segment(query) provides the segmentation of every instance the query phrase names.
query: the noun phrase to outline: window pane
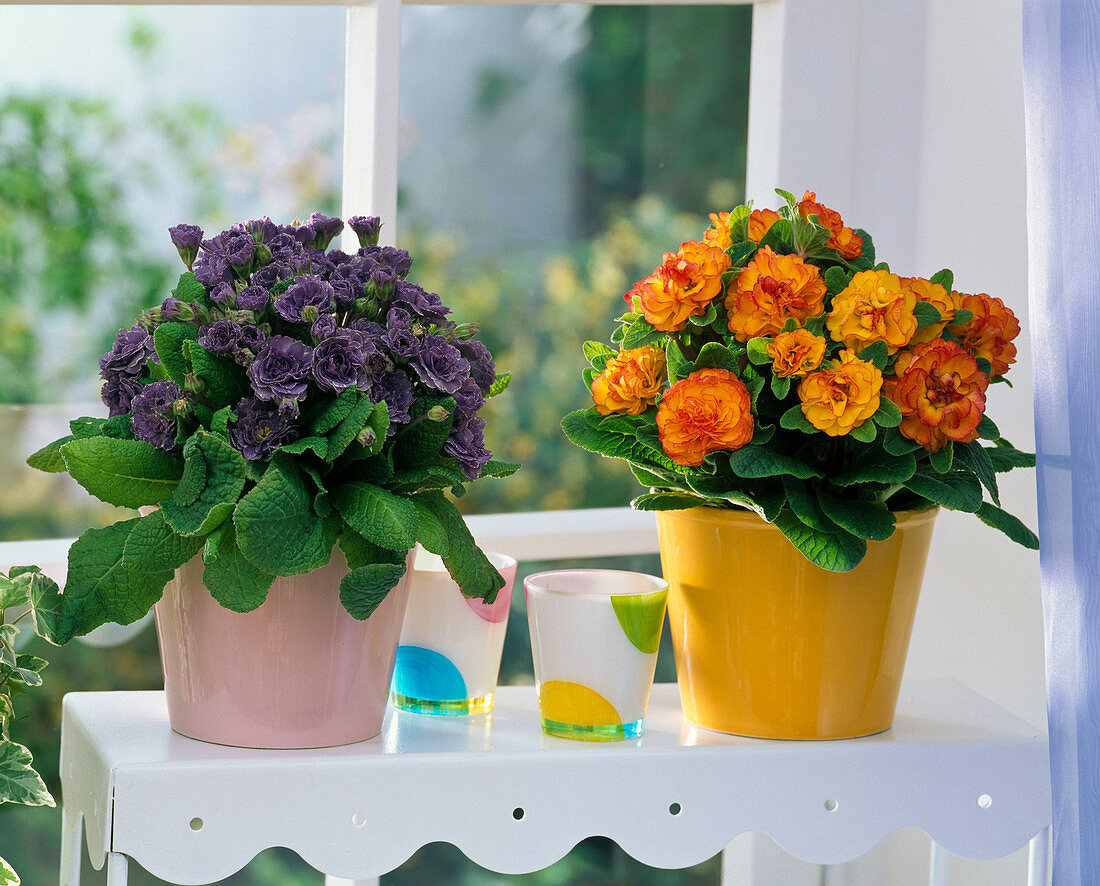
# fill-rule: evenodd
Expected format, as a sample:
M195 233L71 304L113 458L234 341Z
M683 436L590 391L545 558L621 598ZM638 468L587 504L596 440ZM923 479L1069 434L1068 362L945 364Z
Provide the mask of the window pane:
M621 296L683 240L701 238L710 211L730 208L743 199L751 7L488 7L413 7L404 9L401 106L400 241L415 255L414 274L424 286L439 291L461 319L477 319L500 368L513 371L513 385L486 410L488 443L498 458L524 463L523 471L503 482L474 483L462 507L485 512L623 505L640 489L622 464L581 452L564 438L558 424L565 413L591 404L581 377L581 346L587 338L607 342L613 317L625 310Z
M39 446L66 433L68 417L100 413L96 362L121 326L129 326L141 308L160 303L182 269L166 230L183 220L215 232L235 220L265 214L288 219L300 213L338 211L343 99L344 10L337 8L1 8L0 13L0 258L0 440L0 540L74 535L91 523L103 524L116 518L112 509L96 505L65 477L28 471L22 460Z

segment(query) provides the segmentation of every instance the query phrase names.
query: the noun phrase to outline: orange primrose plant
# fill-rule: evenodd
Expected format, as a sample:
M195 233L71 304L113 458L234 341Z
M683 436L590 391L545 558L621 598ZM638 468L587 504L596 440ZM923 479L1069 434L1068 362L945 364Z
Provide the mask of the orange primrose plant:
M651 490L632 501L636 509L661 510L702 506L751 509L778 528L809 560L831 571L849 571L863 559L868 542L891 536L897 512L939 506L973 513L1020 544L1037 548L1035 533L1000 507L996 474L1035 463L1005 439L985 412L988 385L1001 382L1015 359L1019 322L998 297L954 291L952 271L942 270L928 278L899 276L876 258L871 238L807 192L800 202L789 192L776 190L786 203L776 211L745 206L711 215L712 226L699 241L685 242L624 296L629 306L610 338L618 350L598 342L585 343L586 379L594 405L567 415L561 424L568 438L585 449L627 461L637 480Z

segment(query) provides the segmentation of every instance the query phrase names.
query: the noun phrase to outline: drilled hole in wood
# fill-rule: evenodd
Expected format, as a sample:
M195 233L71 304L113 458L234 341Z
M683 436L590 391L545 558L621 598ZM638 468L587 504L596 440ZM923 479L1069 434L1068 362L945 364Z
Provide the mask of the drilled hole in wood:
M835 799L831 798L826 800L824 804L824 808L829 812L834 812L838 807L838 803Z
M682 810L681 804L675 802L669 805L669 813L674 816L679 814Z
M992 797L988 794L981 794L977 800L978 805L982 810L988 809L993 805Z
M358 828L364 826L366 822L366 818L364 814L359 812L357 812L352 815L351 819L352 825Z
M517 807L512 811L512 816L517 822L523 819L525 815L525 810L521 807Z
M191 819L189 825L192 831L200 831L204 827L204 823L202 819L197 817Z

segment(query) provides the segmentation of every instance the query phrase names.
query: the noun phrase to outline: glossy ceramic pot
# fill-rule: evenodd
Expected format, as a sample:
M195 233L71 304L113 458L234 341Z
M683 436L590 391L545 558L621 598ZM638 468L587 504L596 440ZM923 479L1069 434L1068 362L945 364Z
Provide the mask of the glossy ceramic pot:
M886 541L870 541L865 559L849 573L833 573L809 563L773 525L749 511L701 508L657 513L662 565L670 586L668 609L684 715L693 723L712 730L755 737L790 739L836 739L872 734L887 729L892 722L937 510L899 514L894 534Z
M244 615L222 608L202 583L203 560L197 556L178 570L155 609L171 728L181 734L208 742L253 748L311 748L341 745L372 738L381 730L406 601L407 577L403 579L366 621L351 618L339 602L339 582L349 569L337 547L329 565L306 575L277 578L261 607Z

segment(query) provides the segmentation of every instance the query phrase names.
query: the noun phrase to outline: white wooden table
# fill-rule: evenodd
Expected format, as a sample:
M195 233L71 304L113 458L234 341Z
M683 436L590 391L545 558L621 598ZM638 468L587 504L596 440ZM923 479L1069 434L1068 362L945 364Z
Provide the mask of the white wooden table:
M894 729L869 738L829 742L777 742L726 736L693 727L682 718L675 685L656 685L643 739L598 745L542 736L532 687L503 687L490 716L445 718L390 711L381 737L351 746L317 751L254 751L196 742L170 731L162 692L74 693L65 698L61 754L64 834L60 884L76 886L79 876L82 824L93 866L108 865L108 886L124 886L130 859L162 879L179 884L206 884L236 873L258 853L273 846L291 847L333 884L370 884L431 841L452 842L477 864L502 873L528 872L553 864L585 837L605 834L641 863L670 869L696 864L722 851L737 835L752 830L768 834L791 854L821 865L857 858L898 827L921 827L945 851L972 858L1000 857L1032 841L1029 885L1047 884L1050 807L1047 743L1042 733L957 683L936 681L905 685ZM946 883L946 856L933 852L931 882Z

